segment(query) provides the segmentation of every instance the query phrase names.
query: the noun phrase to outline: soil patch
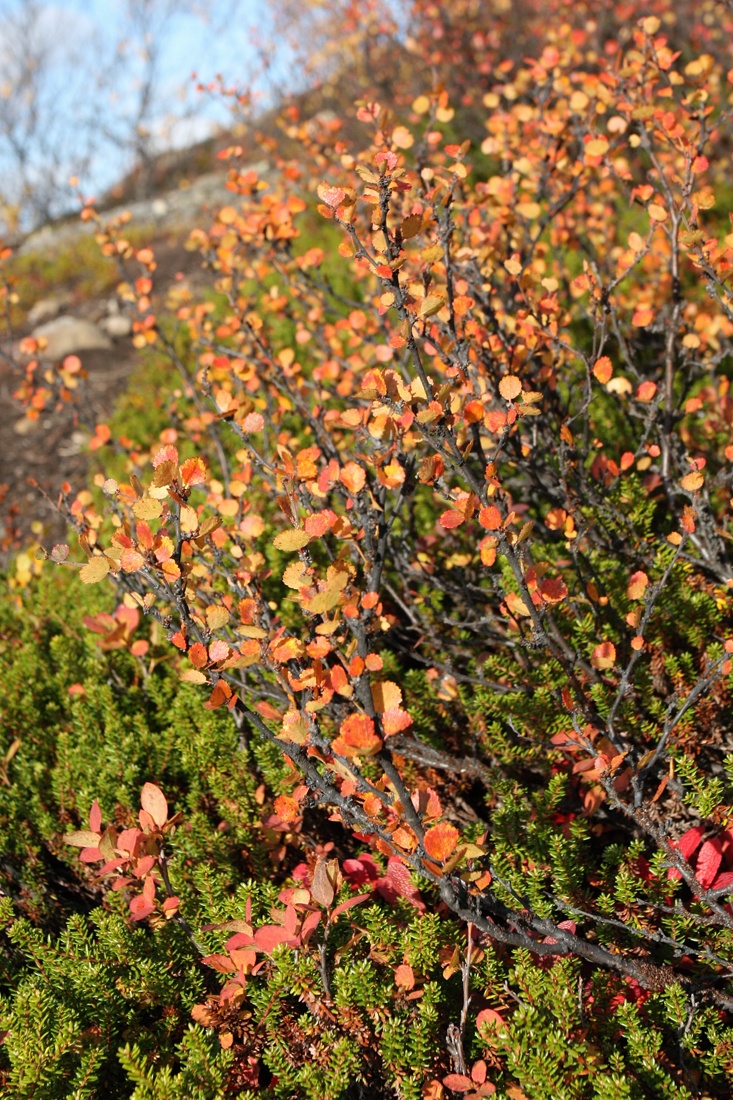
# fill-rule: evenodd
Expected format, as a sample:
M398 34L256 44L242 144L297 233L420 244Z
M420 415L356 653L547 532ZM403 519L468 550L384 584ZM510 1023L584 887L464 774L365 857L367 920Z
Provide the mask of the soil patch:
M50 501L56 501L63 482L68 481L76 491L88 483L89 453L85 447L90 435L87 424L80 424L74 405L42 414L36 422L27 420L20 405L12 396L20 378L11 366L0 359L0 560L0 567L6 566L11 553L33 542L42 542L46 547L66 537L66 524ZM78 355L88 376L83 383L84 420L88 423L102 423L111 415L116 400L125 390L140 357L129 339L121 339L109 350L80 351ZM200 255L182 248L187 233L183 230L174 240L152 240L158 266L155 275L156 296L163 297L179 272L185 274L190 284L204 281ZM96 318L103 303L93 299L74 307L74 315Z

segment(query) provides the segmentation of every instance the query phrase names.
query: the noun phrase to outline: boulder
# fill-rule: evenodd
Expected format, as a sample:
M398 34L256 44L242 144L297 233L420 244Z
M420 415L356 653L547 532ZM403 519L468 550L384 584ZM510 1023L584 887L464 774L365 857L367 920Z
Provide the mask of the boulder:
M71 302L71 297L67 294L59 295L41 299L34 304L29 311L27 320L30 327L34 328L47 322L57 317Z
M61 360L67 355L86 350L99 349L110 349L112 345L110 338L99 326L88 320L65 315L34 328L32 335L35 339L45 339L48 343L42 354L46 359Z
M100 322L99 326L107 335L113 339L118 339L126 337L130 335L132 331L132 323L129 317L121 313L112 313Z

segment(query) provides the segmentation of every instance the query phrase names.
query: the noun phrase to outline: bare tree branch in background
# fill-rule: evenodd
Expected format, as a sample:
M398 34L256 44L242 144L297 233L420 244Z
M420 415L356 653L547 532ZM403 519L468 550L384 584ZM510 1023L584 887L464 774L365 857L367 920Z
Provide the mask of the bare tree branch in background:
M192 71L216 56L216 45L224 35L241 35L243 57L248 37L240 0L129 0L114 7L114 25L105 27L91 14L37 0L0 0L0 230L15 237L69 211L76 204L69 176L77 176L87 191L107 187L118 177L135 171L137 198L151 194L156 156L175 141L176 131L203 137L207 126L202 114L208 101L185 95ZM196 21L196 51L187 57L185 28ZM177 55L171 44L177 37L184 42Z

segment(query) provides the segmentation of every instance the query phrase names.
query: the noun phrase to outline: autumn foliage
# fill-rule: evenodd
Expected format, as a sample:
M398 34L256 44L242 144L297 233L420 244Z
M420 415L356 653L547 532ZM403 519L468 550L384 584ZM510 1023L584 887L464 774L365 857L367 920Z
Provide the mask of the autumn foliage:
M202 296L181 280L159 293L154 247L132 247L123 221L108 225L87 205L102 250L120 261L138 349L169 381L156 398L164 425L155 439L96 425L91 444L100 468L92 487L67 487L60 499L77 544L47 548L49 561L80 585L112 585L116 604L85 620L107 652L124 651L154 677L160 661L237 731L241 752L256 741L281 770L261 787L261 828L278 894L256 915L234 876L204 925L185 859L186 812L170 813L164 776L148 775L137 819L105 825L98 802L66 838L106 897L119 894L133 922L176 927L203 968L221 975L190 1015L229 1054L227 1095L316 1096L325 1083L287 1069L263 1006L263 977L300 995L300 1007L281 1018L306 1063L326 1031L350 1050L349 1081L322 1096L727 1096L732 1051L733 839L732 519L733 453L733 192L728 178L733 104L733 19L725 5L624 4L597 19L590 4L414 3L406 41L375 5L362 30L350 6L338 9L347 42L381 72L391 56L395 79L363 72L355 104L307 121L294 103L282 110L283 146L263 137L273 170L257 176L234 145L224 151L231 201L189 235L211 286ZM341 958L361 955L386 969L402 1024L436 1004L435 1044L407 1068L387 1051L394 1005L380 1017ZM543 1036L544 1017L525 1023L532 987L573 989L578 1020L560 1042L568 1058L545 1080L516 1035ZM41 348L26 340L18 395L31 415L77 398L78 358L44 367ZM436 915L442 941L437 976L376 946L374 905L406 933Z

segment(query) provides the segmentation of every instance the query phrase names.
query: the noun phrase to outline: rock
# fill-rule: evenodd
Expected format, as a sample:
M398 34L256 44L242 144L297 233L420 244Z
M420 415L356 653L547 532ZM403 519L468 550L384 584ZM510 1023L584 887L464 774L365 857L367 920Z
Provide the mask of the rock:
M100 349L110 349L112 345L110 338L99 326L90 321L68 315L64 315L39 326L33 330L32 335L35 339L45 338L47 345L42 354L46 359L59 360L70 354L85 350Z
M14 427L15 433L24 437L31 434L40 428L40 419L30 419L26 417L22 417L15 422Z
M69 294L66 294L41 299L35 303L29 312L27 320L30 327L34 328L57 317L70 303L71 299Z
M120 313L113 313L102 320L99 326L107 335L113 339L118 339L126 337L130 335L132 331L132 323L129 317Z

